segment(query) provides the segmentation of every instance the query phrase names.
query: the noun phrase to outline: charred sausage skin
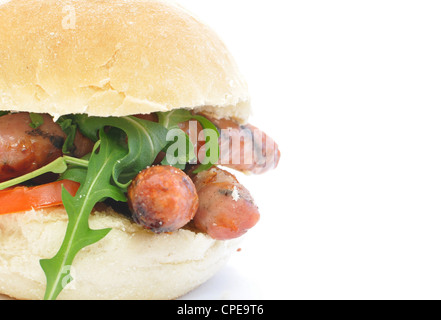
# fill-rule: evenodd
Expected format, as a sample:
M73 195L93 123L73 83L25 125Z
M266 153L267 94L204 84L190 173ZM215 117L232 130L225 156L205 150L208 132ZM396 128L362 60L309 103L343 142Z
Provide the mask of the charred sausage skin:
M273 139L263 131L252 125L240 125L236 122L232 120L208 118L218 129L221 134L219 139L220 149L220 161L218 164L241 172L255 174L262 174L274 169L278 166L281 155L280 149ZM192 141L197 147L198 162L202 162L205 152L205 142L200 139L200 134L203 129L199 123L192 127L188 121L179 125L181 129L191 137L199 137L198 141ZM197 128L197 135L191 132L191 128Z
M55 160L63 155L62 150L66 135L58 124L54 122L52 117L46 114L42 114L43 122L38 128L31 128L31 119L29 113L12 113L0 117L0 182L15 178L33 171L42 167ZM76 157L81 158L92 151L94 144L91 140L85 137L77 130L74 142L74 147L71 153Z
M194 224L200 230L206 233L216 240L227 240L237 238L243 235L250 229L256 225L260 218L259 210L248 190L242 185L238 181L233 175L226 171L214 167L209 170L196 174L193 179L199 196L199 208L194 218Z
M155 166L142 171L132 182L128 190L128 202L134 221L146 228L151 230L156 233L171 232L178 230L192 220L198 209L198 195L195 187L191 179L182 171L170 166Z
M0 182L14 178L33 171L53 161L62 155L62 148L65 138L65 134L58 125L53 122L52 118L48 115L42 115L44 121L42 125L37 128L32 128L29 113L17 113L5 115L0 118Z
M248 190L230 173L215 167L209 170L196 174L191 174L194 184L187 174L180 170L170 166L153 166L141 172L133 181L128 190L128 203L134 221L144 227L156 233L172 232L186 226L192 219L196 228L217 240L227 240L240 237L257 224L260 218L258 209Z
M262 174L274 169L278 166L281 154L279 147L271 137L261 130L256 127L249 124L245 125L238 125L235 121L223 119L210 119L218 128L221 133L219 141L221 154L219 164L241 172L255 174Z

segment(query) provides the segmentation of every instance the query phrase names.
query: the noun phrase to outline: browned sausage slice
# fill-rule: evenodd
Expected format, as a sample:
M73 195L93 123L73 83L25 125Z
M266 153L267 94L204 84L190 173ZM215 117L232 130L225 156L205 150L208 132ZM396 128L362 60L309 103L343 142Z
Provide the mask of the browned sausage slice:
M208 118L218 129L221 135L219 140L220 150L220 159L218 164L242 172L256 174L262 174L275 168L278 166L281 155L280 149L273 139L264 132L256 127L251 125L246 125L242 126L232 120ZM203 139L203 134L201 140L201 131L204 129L194 119L180 124L180 128L188 134L194 144L197 145L197 152L199 163L202 162L205 151L205 143ZM195 122L195 126L190 124L191 121ZM197 130L196 134L191 131Z
M248 190L242 185L238 181L233 175L226 171L213 167L212 169L199 173L194 177L194 181L199 197L199 208L194 218L195 226L215 239L220 240L227 240L237 238L243 235L250 229L256 225L260 218L260 214L256 205Z
M184 226L192 220L198 208L198 197L195 186L190 178L182 171L170 166L155 166L142 171L134 180L130 186L128 192L128 203L134 219L139 224L157 233L176 231Z
M52 118L48 115L43 115L44 124L35 129L30 126L31 120L28 113L16 113L5 115L0 118L0 182L14 178L33 171L53 161L62 155L62 147L66 136L59 126L53 122Z

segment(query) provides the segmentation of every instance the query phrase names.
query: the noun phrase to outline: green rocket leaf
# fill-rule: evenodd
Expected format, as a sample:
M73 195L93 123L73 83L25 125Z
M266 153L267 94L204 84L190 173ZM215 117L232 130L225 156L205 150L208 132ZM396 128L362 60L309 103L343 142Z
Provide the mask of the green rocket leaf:
M29 124L31 128L35 129L39 127L44 123L44 119L42 115L37 113L31 113L29 114L31 121L31 123Z
M97 242L106 236L111 229L95 230L90 229L88 221L91 212L95 204L107 198L112 198L117 201L126 201L125 195L119 188L112 184L112 171L115 162L124 157L127 152L124 148L119 145L116 140L112 138L112 132L106 133L101 128L99 150L94 151L90 158L85 181L81 186L74 198L63 188L62 196L63 202L67 212L69 220L64 240L58 253L51 259L41 260L40 264L46 275L47 283L45 299L49 300L56 299L65 285L69 283L72 279L70 272L70 268L72 265L75 257L81 249Z
M74 121L78 124L80 131L91 139L96 140L96 132L101 129L107 126L115 127L121 129L127 135L121 135L120 140L127 140L128 151L127 155L115 163L113 169L113 177L116 183L120 188L125 189L128 187L132 179L141 171L153 163L160 150L166 146L166 138L168 130L160 124L130 116L126 117L111 117L107 118L89 117L82 115L76 115Z
M211 136L206 135L206 145L208 152L205 159L208 159L207 163L201 164L193 173L198 173L209 169L219 161L219 140L220 134L216 126L206 118L200 115L193 115L190 111L183 109L179 109L168 112L158 114L159 123L166 128L170 130L175 129L179 129L179 124L190 120L194 120L200 123L204 130L211 130L209 131L215 134ZM176 156L173 161L169 161L174 155L169 152L168 148L171 144L167 145L165 152L167 154L162 163L164 165L170 164L181 169L185 168L185 164L188 162L192 162L197 156L194 152L194 146L186 133L181 130L187 145L187 149L186 158L181 155ZM217 151L213 157L208 153L213 150ZM179 140L179 134L176 138ZM173 144L174 140L170 142Z

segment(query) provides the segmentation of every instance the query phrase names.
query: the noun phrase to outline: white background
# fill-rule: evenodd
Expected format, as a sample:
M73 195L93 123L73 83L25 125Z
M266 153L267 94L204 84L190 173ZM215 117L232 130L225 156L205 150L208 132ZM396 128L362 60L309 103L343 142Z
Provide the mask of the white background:
M242 251L235 254L226 268L210 281L186 297L199 299L441 299L441 5L441 1L371 0L367 1L217 0L179 0L182 4L214 28L229 47L248 81L253 101L254 115L251 121L277 139L283 154L279 169L263 176L249 177L239 175L240 180L250 189L261 209L262 219L258 226L249 233L242 246Z
M249 233L240 253L235 254L227 268L205 286L188 297L287 299L441 299L441 1L374 1L209 0L181 0L180 2L213 27L228 45L248 81L253 101L254 115L251 121L265 130L278 141L283 154L279 169L263 176L238 178L250 189L261 209L262 219L259 225Z

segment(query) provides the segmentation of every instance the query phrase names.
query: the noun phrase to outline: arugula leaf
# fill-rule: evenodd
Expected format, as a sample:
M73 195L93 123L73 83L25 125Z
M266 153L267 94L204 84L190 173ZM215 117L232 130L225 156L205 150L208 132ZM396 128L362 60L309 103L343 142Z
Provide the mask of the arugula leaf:
M88 167L88 161L67 156L58 158L47 165L40 168L34 171L16 178L0 183L0 191L17 185L38 177L42 175L48 173L63 174L72 169L68 169L68 165L79 167L83 169ZM74 179L62 178L63 179L67 179L79 182L81 182Z
M74 142L77 130L77 125L73 124L73 120L66 116L63 116L58 119L57 123L61 128L66 135L66 138L63 146L62 149L63 154L70 154L74 147Z
M178 110L173 110L169 112L163 112L157 113L159 122L163 126L168 129L177 128L179 124L190 120L194 117L193 116L191 112L187 110L183 109L176 109Z
M31 123L29 124L31 128L35 129L39 127L44 123L44 119L42 115L40 114L35 113L31 113L29 114L31 121Z
M219 161L220 148L219 141L220 133L215 125L205 117L198 115L193 115L190 111L183 109L179 109L164 113L158 113L159 123L168 129L179 129L178 124L184 122L191 120L195 120L199 122L205 131L206 145L208 147L206 156L203 162L193 173L197 173L208 170ZM187 162L191 161L197 155L194 155L194 147L187 134L182 131L186 135L187 147L190 145L186 159L177 158L172 161L168 161L175 155L170 152L174 152L174 150L169 150L171 144L167 145L166 156L161 164L171 164L180 168L185 161ZM214 133L214 136L207 134L210 132ZM179 136L172 144L179 140ZM210 153L214 149L213 154ZM177 163L177 165L172 163Z
M60 180L69 180L77 182L83 185L86 180L87 174L87 169L80 167L70 167L60 176Z
M112 130L108 133L104 133L104 129L100 129L100 135L101 141L99 145L99 151L94 150L90 158L85 180L74 198L63 187L62 194L62 199L69 218L68 224L64 240L58 253L51 259L40 260L40 264L45 273L47 280L47 285L45 295L46 300L56 299L63 289L64 286L72 280L70 269L75 257L80 250L101 240L110 232L110 229L96 230L90 229L88 221L91 212L95 204L107 198L111 198L117 201L126 201L126 197L122 191L111 183L113 166L115 162L124 157L127 152L118 142L114 137Z
M85 156L82 159L74 158L67 156L63 157L68 161L70 165L65 172L60 175L60 180L65 180L63 179L74 181L82 184L86 181L87 171L91 154L99 147L101 141L98 141L95 145L92 153Z
M170 130L167 136L167 140L169 143L163 150L166 154L164 158L161 163L163 165L168 165L173 166L179 169L184 170L187 163L196 163L197 159L194 150L194 146L189 137L185 132L180 129L175 128Z
M161 163L163 165L170 165L182 170L185 169L187 163L197 161L197 157L194 152L195 148L189 136L184 131L180 129L179 124L190 120L192 116L189 111L180 109L181 110L175 110L165 113L158 113L158 119L160 124L169 130L166 139L169 142L163 150L166 154L166 155ZM180 147L185 146L185 152L181 152ZM177 144L177 148L173 146Z
M198 120L201 125L206 132L206 146L208 146L206 156L203 162L197 169L192 172L196 174L208 170L212 167L219 162L220 153L220 149L219 142L220 134L216 126L210 121L204 117L198 115L193 117L193 119ZM215 134L214 136L210 135L209 132L214 132ZM214 155L210 152L214 150Z
M50 172L58 174L65 172L67 168L67 165L65 159L61 157L49 164L32 172L19 177L14 179L9 180L0 184L0 190L3 190L7 188L15 186L21 183L25 182L42 175Z
M94 117L88 117L84 115L75 115L74 121L82 133L91 139L96 140L96 132L104 127L109 126L121 129L126 134L127 138L128 154L114 164L113 171L113 177L116 184L123 189L127 189L130 184L132 179L141 171L153 163L159 152L167 145L166 138L168 130L160 124L130 116L126 117L110 117L106 118ZM125 136L120 135L119 139L124 140Z

